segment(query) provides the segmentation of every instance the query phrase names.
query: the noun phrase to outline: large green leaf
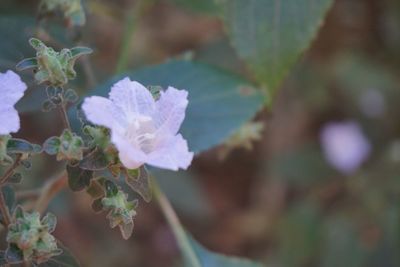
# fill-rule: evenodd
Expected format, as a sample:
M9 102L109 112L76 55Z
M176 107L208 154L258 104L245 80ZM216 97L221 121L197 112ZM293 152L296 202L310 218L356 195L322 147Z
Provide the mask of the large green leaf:
M204 247L191 237L188 237L193 250L198 258L201 267L262 267L262 265L260 264L246 259L228 256L227 256L210 251ZM191 263L187 263L185 266L189 267Z
M113 83L122 78L128 76L133 80L137 80L146 86L153 85L159 85L165 88L171 86L181 89L186 89L189 93L189 103L185 120L180 131L187 140L191 151L198 152L208 149L222 142L239 128L242 124L251 119L262 106L263 102L263 95L249 84L249 82L233 74L212 66L194 62L186 61L171 61L166 63L131 72L115 77L89 93L93 95L107 96Z
M254 72L257 79L268 87L269 92L275 91L289 70L296 61L299 56L309 45L315 36L322 22L324 17L333 0L306 0L302 1L296 0L251 0L247 1L239 0L220 0L224 20L233 45L236 49L238 53L250 66Z

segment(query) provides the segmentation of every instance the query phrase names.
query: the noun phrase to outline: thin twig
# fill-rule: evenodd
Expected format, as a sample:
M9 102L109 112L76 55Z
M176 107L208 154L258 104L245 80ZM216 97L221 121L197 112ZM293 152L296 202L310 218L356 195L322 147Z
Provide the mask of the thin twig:
M71 127L68 116L66 109L66 107L65 103L62 103L59 108L60 113L62 117L62 118L65 128L69 128L67 129L71 130Z
M1 186L0 191L0 210L3 216L3 220L6 227L11 223L12 219L10 212L6 204L6 202Z
M190 241L183 228L174 210L173 209L171 204L165 195L161 190L155 179L152 179L152 184L154 192L154 196L160 207L164 215L174 234L179 247L186 257L186 259L190 262L192 267L201 267L201 264L195 252L190 244Z
M5 184L8 180L14 173L15 169L19 166L20 163L22 158L22 154L17 154L16 159L15 159L13 164L8 168L4 174L0 179L0 186Z

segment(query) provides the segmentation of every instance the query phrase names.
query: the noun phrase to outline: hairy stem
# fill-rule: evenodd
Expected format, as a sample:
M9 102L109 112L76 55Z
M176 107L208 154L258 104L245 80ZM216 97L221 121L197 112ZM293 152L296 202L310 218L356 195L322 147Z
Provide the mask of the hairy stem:
M6 204L6 202L1 186L0 191L0 209L2 216L3 214L3 219L5 226L7 226L11 223L12 219L10 212Z
M15 159L13 164L8 168L4 174L0 179L0 186L5 184L8 180L14 173L16 168L18 167L20 163L22 158L22 154L18 154Z
M19 165L21 161L22 155L23 154L18 154L13 164L9 167L1 178L0 181L0 210L3 216L4 224L7 226L11 223L12 219L9 209L6 204L5 196L4 195L2 190L4 185L5 184L6 184L9 178L13 175L15 170Z
M172 230L177 242L180 249L183 253L187 261L189 261L191 267L201 267L201 264L193 249L187 236L174 210L173 209L171 204L165 195L160 188L156 180L153 177L152 182L154 192L154 196L160 207L168 223Z
M64 127L69 129L70 131L71 129L71 127L68 116L65 103L62 103L59 108L60 114L61 114L64 125Z

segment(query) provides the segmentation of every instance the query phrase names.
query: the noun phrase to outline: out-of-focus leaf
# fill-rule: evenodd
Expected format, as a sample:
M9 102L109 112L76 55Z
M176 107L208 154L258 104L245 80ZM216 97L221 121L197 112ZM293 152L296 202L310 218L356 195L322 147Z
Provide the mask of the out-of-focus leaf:
M90 95L94 95L107 96L112 85L117 81L124 77L128 76L133 80L137 80L146 86L153 85L159 85L165 88L172 86L179 89L186 89L189 93L189 103L186 114L186 118L183 124L180 133L187 139L190 150L198 153L221 143L246 122L250 120L262 106L264 102L264 96L247 81L240 77L212 66L194 62L184 61L170 61L170 62L127 73L114 78L90 92Z
M269 0L254 0L250 1L234 0L223 0L219 2L223 11L223 18L230 38L239 55L249 64L257 79L268 87L268 91L272 93L275 91L296 61L301 53L310 45L323 21L324 17L333 0L321 0L317 1L309 0L304 1L292 0L279 1Z
M326 182L327 178L336 174L326 162L317 144L306 144L295 149L278 154L274 158L270 160L269 165L272 172L282 179L288 182L292 185L302 187L306 187L315 184Z
M219 8L217 4L216 4L214 0L171 0L177 5L192 11L207 14L217 14L219 10Z
M209 200L201 189L200 185L196 179L195 175L187 171L182 171L176 172L156 169L152 169L151 172L156 178L158 183L161 188L178 212L182 212L183 214L194 218L198 218L203 220L209 218L213 215Z
M286 215L280 225L280 243L279 247L280 251L280 257L284 263L284 266L300 266L305 265L313 259L319 247L320 233L320 216L317 207L311 203L302 203L293 207Z
M339 216L336 218L332 218L325 224L326 230L323 232L327 234L323 240L321 259L322 263L318 266L327 267L335 267L339 266L354 267L360 267L365 266L365 262L366 252L363 250L359 241L356 229L349 219L341 218Z
M191 245L200 263L200 267L262 267L262 265L253 261L241 258L227 256L217 253L210 251L197 242L194 238L188 236ZM188 262L186 266L191 266L189 261Z
M75 258L67 248L59 243L58 242L58 247L62 249L63 253L59 255L51 258L51 259L44 263L39 264L38 266L41 267L79 267L80 265L76 258Z

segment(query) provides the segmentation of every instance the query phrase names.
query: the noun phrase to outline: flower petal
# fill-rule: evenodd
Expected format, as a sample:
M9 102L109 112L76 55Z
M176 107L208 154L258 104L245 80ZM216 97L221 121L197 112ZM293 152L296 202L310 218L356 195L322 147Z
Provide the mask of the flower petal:
M161 93L160 99L156 102L157 116L155 116L156 127L158 128L157 132L161 135L168 133L172 135L176 135L185 117L185 111L188 104L187 95L188 97L188 92L185 90L179 90L172 87L168 87L166 91Z
M130 143L126 140L124 136L121 135L114 131L112 131L111 136L111 140L114 145L115 145L119 152L119 156L120 160L125 167L129 169L135 169L139 167L144 164L147 159L147 156L140 150L136 148Z
M85 99L84 104L83 102L82 108L85 114L87 119L94 124L106 127L111 129L114 128L120 128L117 126L123 126L125 123L123 116L119 114L115 109L112 102L108 99L103 97L96 96L92 96Z
M10 70L9 70L5 73L0 73L0 96L1 94L0 102L0 106L3 107L11 107L15 105L18 101L20 99L23 97L24 93L27 88L26 84L20 79L19 75Z
M117 83L111 88L110 99L119 110L119 112L124 113L129 120L137 116L138 114L150 116L154 113L155 107L155 102L149 90L139 83L135 81L131 81L129 78L125 78Z
M17 110L14 110L16 109L12 107L6 108L8 107L1 107L0 112L0 135L6 135L10 133L17 133L20 127L20 121Z
M193 152L189 152L187 142L182 136L183 135L178 134L177 136L171 137L168 143L154 152L149 154L146 163L160 168L163 168L177 171L179 168L183 169L187 169L191 163L193 158Z

